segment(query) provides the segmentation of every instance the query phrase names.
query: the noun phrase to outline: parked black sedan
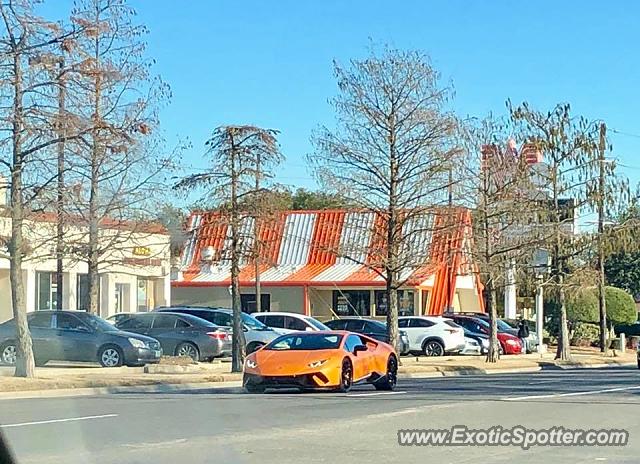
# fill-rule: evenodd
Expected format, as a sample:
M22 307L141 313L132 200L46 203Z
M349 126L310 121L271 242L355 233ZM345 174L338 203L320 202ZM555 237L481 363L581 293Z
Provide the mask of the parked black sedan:
M160 343L151 337L119 330L99 317L80 311L38 311L27 316L28 323L33 343L33 348L36 365L40 366L51 360L99 362L103 367L132 366L158 362L162 354ZM14 365L16 361L16 328L14 319L0 325L0 363Z
M151 313L130 313L129 316L116 322L115 326L120 329L150 336L159 341L165 354L180 356L188 356L197 361L209 361L217 357L227 356L231 354L231 336L227 330L201 318L186 314L171 313L165 312L161 313L153 312Z
M343 317L345 318L335 319L323 323L333 330L344 330L365 335L385 343L389 343L389 338L387 332L387 327L385 323L374 319L361 318L355 317ZM406 332L401 330L399 334L400 336L399 345L400 354L407 354L409 350L409 341Z

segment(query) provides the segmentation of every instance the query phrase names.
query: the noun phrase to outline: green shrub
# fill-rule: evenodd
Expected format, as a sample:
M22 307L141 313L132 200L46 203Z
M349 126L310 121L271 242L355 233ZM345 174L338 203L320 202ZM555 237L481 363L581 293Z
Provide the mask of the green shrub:
M599 335L600 331L598 325L589 323L576 323L572 332L570 341L572 345L585 346L590 346L599 340Z
M637 319L637 309L633 297L628 293L621 289L613 287L606 287L605 291L606 301L607 320L610 327L611 326L621 324L629 324L635 322Z

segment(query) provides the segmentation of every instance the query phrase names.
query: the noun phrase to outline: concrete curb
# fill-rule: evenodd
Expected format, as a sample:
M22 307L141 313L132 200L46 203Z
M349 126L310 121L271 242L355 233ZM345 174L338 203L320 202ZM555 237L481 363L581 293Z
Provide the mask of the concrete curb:
M151 393L161 394L178 393L185 393L202 390L221 389L236 389L241 392L242 380L228 380L223 377L237 376L234 374L220 375L220 380L203 382L144 385L136 386L120 386L77 388L0 392L0 400L74 397L93 396L115 394L128 394ZM482 376L494 374L531 373L546 370L565 370L616 367L627 367L636 366L636 363L602 363L600 364L581 364L538 366L515 368L490 369L466 368L425 372L399 372L398 379L409 379L434 378L465 376Z

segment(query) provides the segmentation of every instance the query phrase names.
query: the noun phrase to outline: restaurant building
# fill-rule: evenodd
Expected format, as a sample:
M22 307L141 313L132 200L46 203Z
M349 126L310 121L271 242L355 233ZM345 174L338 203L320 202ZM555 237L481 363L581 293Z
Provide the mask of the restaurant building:
M376 267L377 258L384 250L382 223L372 212L348 210L322 210L318 211L289 211L259 225L259 264L262 311L287 311L308 314L323 320L349 315L383 318L388 308L385 281ZM403 234L412 238L404 243L404 256L416 257L400 274L399 311L401 315L421 314L438 315L449 309L460 311L483 311L481 284L471 258L471 215L468 209L454 208L435 210L405 222ZM180 266L173 275L172 304L182 304L230 307L230 229L227 222L219 213L193 212L188 221L188 239L183 252ZM240 283L242 309L247 312L255 311L255 264L253 260L253 217L243 217L239 230L241 255Z

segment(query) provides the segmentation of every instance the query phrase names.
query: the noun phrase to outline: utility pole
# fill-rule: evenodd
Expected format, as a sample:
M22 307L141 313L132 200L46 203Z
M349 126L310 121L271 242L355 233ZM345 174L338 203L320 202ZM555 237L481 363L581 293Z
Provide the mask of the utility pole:
M599 134L598 161L599 171L597 200L598 220L597 252L598 254L598 291L599 300L600 332L600 351L605 354L608 352L607 321L605 290L604 255L603 239L604 231L604 227L605 183L605 161L606 139L606 124L601 122Z
M57 155L57 186L56 219L57 223L55 252L57 265L56 266L56 310L63 310L63 279L64 265L63 261L64 255L64 194L65 186L64 181L65 159L65 152L66 122L65 116L66 98L66 84L64 80L65 66L64 49L58 60L59 68L59 73L57 78L58 88L58 121L57 128L60 134L60 141L57 145L58 150Z

